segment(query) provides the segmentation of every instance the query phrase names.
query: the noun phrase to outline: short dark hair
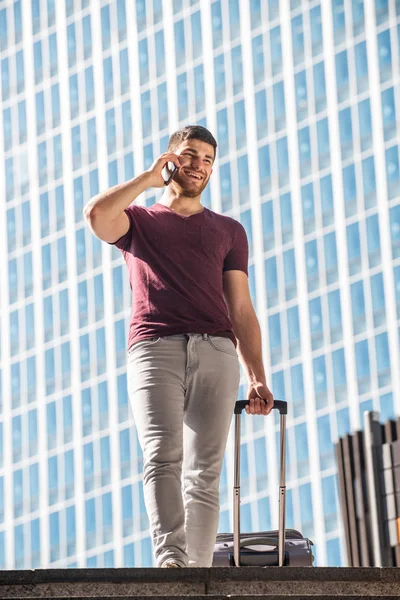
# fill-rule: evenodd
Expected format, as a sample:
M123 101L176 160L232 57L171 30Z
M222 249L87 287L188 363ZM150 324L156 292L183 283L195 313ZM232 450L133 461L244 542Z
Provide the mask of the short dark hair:
M189 139L197 139L201 141L205 142L211 145L214 149L214 161L216 156L217 143L214 137L209 130L202 126L196 125L191 125L183 128L175 132L170 136L167 150L173 152L183 142Z

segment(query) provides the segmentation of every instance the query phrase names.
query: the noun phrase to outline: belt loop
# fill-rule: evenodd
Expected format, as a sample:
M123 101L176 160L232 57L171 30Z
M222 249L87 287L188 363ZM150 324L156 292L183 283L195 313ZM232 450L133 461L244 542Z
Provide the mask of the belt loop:
M207 340L208 334L204 333L203 336L203 340Z

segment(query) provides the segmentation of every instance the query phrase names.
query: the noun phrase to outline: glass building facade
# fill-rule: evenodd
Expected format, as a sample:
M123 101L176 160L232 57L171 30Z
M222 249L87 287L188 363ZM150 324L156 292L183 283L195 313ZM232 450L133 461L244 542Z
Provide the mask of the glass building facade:
M276 398L288 400L287 523L315 541L316 565L346 565L334 449L337 437L362 427L364 410L379 410L383 421L400 413L400 172L399 168L400 104L400 0L0 0L0 71L1 75L0 214L0 568L151 566L153 560L142 490L142 456L128 402L126 380L126 341L130 312L130 289L121 253L95 238L83 221L82 206L96 193L143 172L166 148L169 134L183 125L198 123L211 129L218 142L217 162L202 201L206 206L240 220L247 232L250 246L249 278L252 297L262 329L267 380ZM278 420L274 417L243 417L242 462L242 531L274 529L278 521ZM231 434L222 470L220 532L232 529L233 441ZM160 191L150 190L137 201L148 206L158 200ZM239 397L245 397L247 386L243 372Z

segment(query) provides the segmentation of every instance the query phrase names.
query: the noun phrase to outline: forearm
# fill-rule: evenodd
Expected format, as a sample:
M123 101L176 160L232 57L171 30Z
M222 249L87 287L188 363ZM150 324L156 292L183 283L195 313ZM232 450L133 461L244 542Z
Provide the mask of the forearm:
M237 349L239 358L248 377L250 383L260 381L265 381L265 373L262 358L262 344L261 331L257 317L253 308L243 315L232 320L233 329L238 343Z
M84 209L85 215L96 213L106 217L110 220L116 219L135 199L149 187L150 177L148 172L144 172L132 180L117 185L97 195L88 202Z

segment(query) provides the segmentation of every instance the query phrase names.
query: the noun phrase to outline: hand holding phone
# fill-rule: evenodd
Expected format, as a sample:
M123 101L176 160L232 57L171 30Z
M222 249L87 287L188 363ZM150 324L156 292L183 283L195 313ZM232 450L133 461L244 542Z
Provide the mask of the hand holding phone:
M164 183L167 187L171 181L176 173L178 169L173 162L169 161L168 161L166 165L163 167L162 172L162 176L164 180Z
M145 171L147 178L148 187L152 187L161 188L169 184L173 177L174 177L180 166L180 161L178 155L168 152L163 154L157 159L156 159L149 169Z

